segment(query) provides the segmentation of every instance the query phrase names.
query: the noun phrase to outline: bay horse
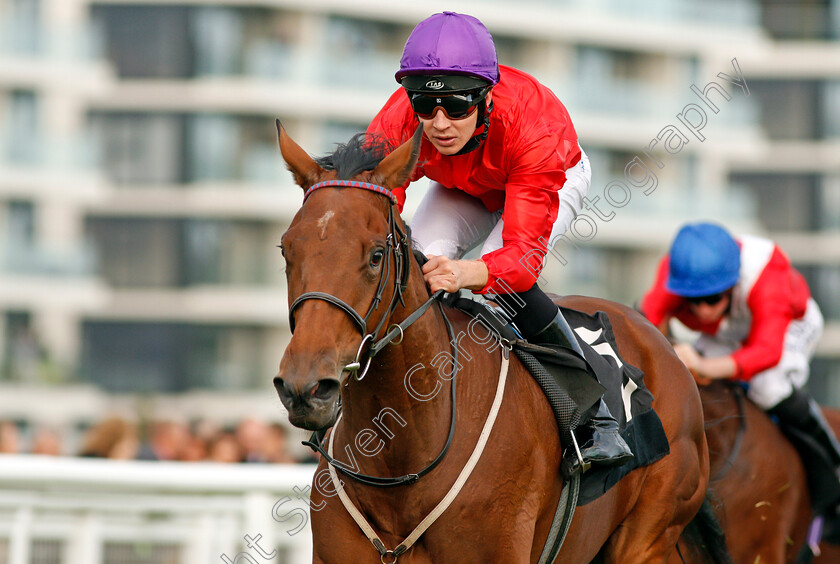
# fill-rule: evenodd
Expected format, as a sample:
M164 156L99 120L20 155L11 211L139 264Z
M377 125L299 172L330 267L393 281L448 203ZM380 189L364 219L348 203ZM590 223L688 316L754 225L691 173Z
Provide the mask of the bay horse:
M368 477L366 484L334 473L322 456L313 484L310 502L315 563L489 563L521 564L538 562L563 486L559 470L563 448L552 411L541 389L514 356L478 337L469 317L434 300L412 255L405 227L390 191L406 182L416 165L422 131L388 154L372 140L342 146L329 159L316 161L291 139L277 121L281 155L305 194L303 203L280 242L286 262L292 338L283 355L273 383L293 425L311 430L330 429L326 440L343 467ZM670 454L650 465L632 471L601 497L577 509L557 562L606 562L628 564L676 561L676 542L705 500L709 465L700 399L693 381L665 338L633 309L590 297L566 297L562 304L588 312L605 311L613 324L621 357L642 370L670 444ZM488 435L484 426L494 409L497 420ZM446 498L459 481L463 486L453 499ZM442 501L451 502L442 512L433 513ZM412 536L434 517L421 536ZM370 485L391 480L389 488ZM499 405L496 393L506 381ZM488 447L475 459L483 440ZM466 465L475 464L463 482Z
M821 542L819 546L820 551L820 555L813 560L813 564L832 564L840 562L840 546L836 544L832 544L825 542ZM840 437L840 410L823 406L822 410L826 420L834 432L836 436Z
M769 416L748 399L740 386L727 381L708 381L697 382L703 407L710 460L710 475L709 490L717 518L724 528L730 554L735 562L758 562L772 564L805 562L801 559L806 548L806 536L813 517L805 469L800 455ZM814 564L840 562L840 546L823 542L819 544L820 555L813 559ZM840 411L823 407L823 414L836 434L840 434Z
M811 519L810 499L803 464L796 450L766 413L748 400L740 385L722 381L708 381L697 385L703 407L710 460L710 496L719 522L724 528L730 554L735 562L771 564L794 563L804 544Z

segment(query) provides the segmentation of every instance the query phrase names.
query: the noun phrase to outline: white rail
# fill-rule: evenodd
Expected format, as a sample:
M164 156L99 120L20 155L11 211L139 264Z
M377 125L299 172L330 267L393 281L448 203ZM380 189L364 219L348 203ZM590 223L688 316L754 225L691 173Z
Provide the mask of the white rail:
M0 564L30 564L35 561L59 564L231 564L308 564L312 561L307 492L315 469L310 465L246 465L129 461L1 455L0 460Z

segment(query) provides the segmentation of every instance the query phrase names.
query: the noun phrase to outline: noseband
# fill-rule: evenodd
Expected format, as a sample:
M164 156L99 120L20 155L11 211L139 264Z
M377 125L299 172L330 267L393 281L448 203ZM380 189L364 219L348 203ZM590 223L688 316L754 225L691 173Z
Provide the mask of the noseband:
M396 281L387 310L372 331L367 331L368 320L377 309L382 301L386 282L390 275L392 260L386 260L373 300L366 314L362 316L353 307L334 295L319 291L306 292L297 297L290 306L289 313L290 330L294 333L295 325L294 312L305 300L318 299L330 303L347 313L361 333L362 341L354 361L344 367L344 371L351 372L357 380L362 380L368 371L372 358L386 345L399 336L401 341L404 328L422 315L431 304L432 299L414 313L418 316L411 315L403 324L395 324L390 332L381 339L377 340L381 330L398 304L404 305L403 294L407 286L410 273L410 253L408 237L406 233L397 223L394 211L397 201L396 196L388 189L372 183L348 180L330 180L313 184L305 193L304 202L317 189L328 187L356 188L371 191L389 198L391 203L388 213L389 232L386 238L386 255L393 257L394 271ZM362 356L367 357L362 370ZM365 352L365 346L369 343L369 347ZM435 298L441 297L437 293Z

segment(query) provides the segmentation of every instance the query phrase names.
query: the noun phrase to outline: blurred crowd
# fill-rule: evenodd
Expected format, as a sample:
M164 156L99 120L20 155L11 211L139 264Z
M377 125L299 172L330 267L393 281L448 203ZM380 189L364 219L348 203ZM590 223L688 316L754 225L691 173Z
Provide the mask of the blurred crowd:
M82 432L75 448L68 448L59 431L45 427L33 429L24 440L19 425L10 421L0 421L0 454L33 454L59 456L66 455L96 458L195 462L199 461L229 463L307 463L317 461L315 457L307 454L294 456L289 446L289 429L278 423L271 423L252 418L244 419L234 426L225 427L203 419L189 424L172 421L156 421L141 425L119 417L110 417L92 425Z

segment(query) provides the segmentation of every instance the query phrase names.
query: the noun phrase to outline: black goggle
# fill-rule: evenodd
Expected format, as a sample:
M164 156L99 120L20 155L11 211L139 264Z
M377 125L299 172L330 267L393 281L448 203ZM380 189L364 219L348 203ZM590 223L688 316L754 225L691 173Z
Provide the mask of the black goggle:
M719 293L710 295L686 298L689 304L698 305L704 303L711 306L718 304L726 295L726 292Z
M454 120L464 119L472 114L480 103L484 101L488 88L484 88L478 91L440 96L417 93L409 93L409 97L412 108L416 115L423 119L432 119L437 108L441 108L449 119Z

